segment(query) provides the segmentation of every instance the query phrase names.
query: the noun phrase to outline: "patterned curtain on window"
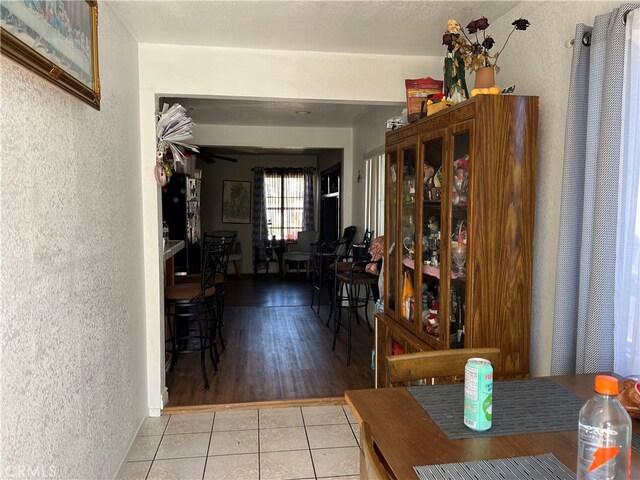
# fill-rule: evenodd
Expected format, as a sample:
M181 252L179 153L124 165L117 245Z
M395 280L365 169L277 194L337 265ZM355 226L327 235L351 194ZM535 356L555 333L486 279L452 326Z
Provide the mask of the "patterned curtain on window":
M579 373L610 372L614 367L614 331L617 216L620 185L622 114L623 106L622 93L625 53L625 24L623 20L626 11L637 8L639 4L624 4L610 13L597 16L592 28L580 23L576 26L567 116L558 254L557 260L551 375Z
M303 169L304 181L304 191L303 214L302 230L314 230L314 194L313 190L314 176L314 168L307 167Z
M268 233L267 218L265 196L265 174L263 168L257 167L254 170L253 188L252 209L252 238L254 257L254 265L259 269L265 268L266 264L266 251L262 248L254 248L264 246L268 239Z

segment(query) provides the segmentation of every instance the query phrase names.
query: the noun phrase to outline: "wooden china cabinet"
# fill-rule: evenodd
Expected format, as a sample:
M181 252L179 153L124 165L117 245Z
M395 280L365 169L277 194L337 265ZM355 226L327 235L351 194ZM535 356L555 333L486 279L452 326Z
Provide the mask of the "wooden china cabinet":
M508 95L480 95L386 134L386 188L384 280L384 312L376 314L376 386L386 386L386 355L454 348L499 347L502 353L501 365L493 367L503 376L523 376L529 374L529 356L538 117L538 98Z

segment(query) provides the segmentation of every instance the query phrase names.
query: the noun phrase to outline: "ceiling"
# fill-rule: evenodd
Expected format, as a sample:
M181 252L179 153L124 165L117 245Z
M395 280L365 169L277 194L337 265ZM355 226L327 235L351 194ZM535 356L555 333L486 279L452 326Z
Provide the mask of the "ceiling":
M360 104L262 100L216 99L190 98L164 98L163 101L168 104L179 103L187 109L187 114L197 124L252 126L314 127L353 128L357 123L358 118L362 118L367 115L382 115L391 116L398 115L404 107L404 103L388 105L366 105Z
M231 146L219 145L209 146L199 145L201 151L206 148L206 153L211 154L215 154L236 157L250 155L269 155L284 156L288 155L301 156L318 156L322 154L331 152L340 154L343 150L332 148L317 148L313 147L299 148L279 148L248 146Z
M441 40L447 18L454 17L464 24L481 14L493 20L501 16L520 2L506 1L336 1L332 0L234 1L113 1L109 4L139 42L237 48L313 51L395 55L442 56L444 51ZM373 105L262 100L199 98L172 98L164 100L169 104L177 102L184 106L195 123L206 124L353 128L358 118L367 115L396 116L405 105ZM296 111L312 112L303 116Z
M290 1L212 1L116 1L109 3L139 42L241 48L427 56L443 56L444 50L441 41L448 18L456 18L463 26L472 19L483 15L490 19L497 19L520 2L506 1L335 1L331 0L319 1L306 0Z

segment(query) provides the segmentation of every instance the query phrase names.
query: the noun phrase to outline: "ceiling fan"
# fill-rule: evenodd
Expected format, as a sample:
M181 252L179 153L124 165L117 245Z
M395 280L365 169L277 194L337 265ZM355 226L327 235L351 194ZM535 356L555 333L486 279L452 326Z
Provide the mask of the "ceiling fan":
M227 156L215 153L211 151L210 147L202 146L204 147L199 147L199 158L209 164L215 163L216 160L222 160L237 163L238 159Z

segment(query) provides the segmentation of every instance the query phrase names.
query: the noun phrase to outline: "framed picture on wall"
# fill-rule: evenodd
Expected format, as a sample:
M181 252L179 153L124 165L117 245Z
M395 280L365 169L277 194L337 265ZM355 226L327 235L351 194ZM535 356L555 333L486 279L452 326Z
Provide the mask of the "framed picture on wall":
M45 78L99 110L100 106L100 87L98 65L98 50L97 39L98 9L96 0L73 1L69 0L30 0L26 1L0 1L0 49L3 54Z
M245 224L251 223L251 182L223 180L222 203L222 223Z

